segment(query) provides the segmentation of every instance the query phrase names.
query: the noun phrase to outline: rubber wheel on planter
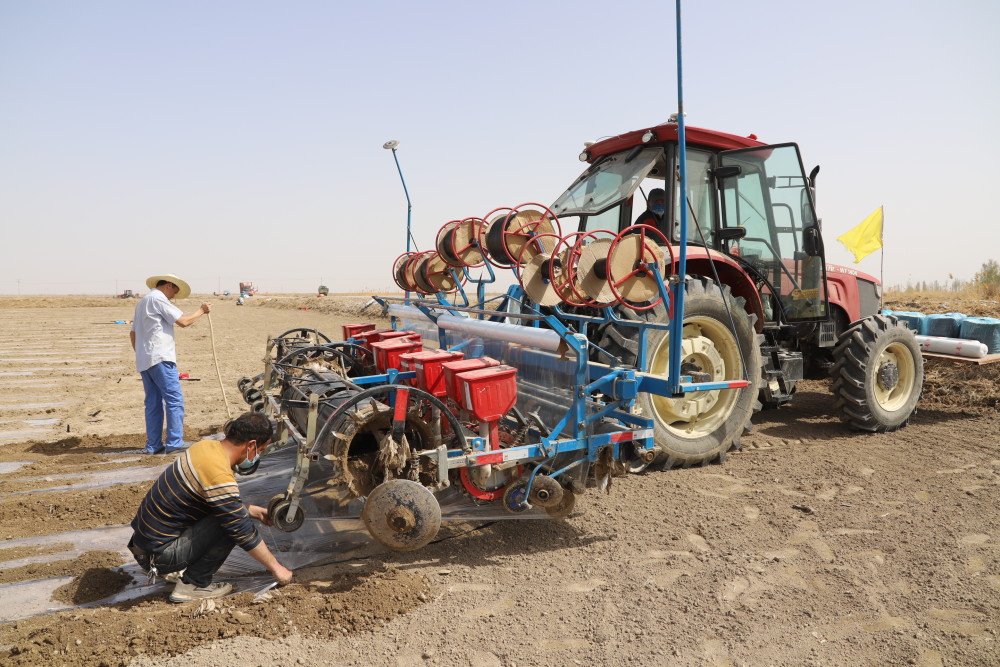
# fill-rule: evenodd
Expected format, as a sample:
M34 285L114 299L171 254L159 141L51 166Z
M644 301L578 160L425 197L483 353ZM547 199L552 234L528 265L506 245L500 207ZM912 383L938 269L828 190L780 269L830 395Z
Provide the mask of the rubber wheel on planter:
M893 317L877 314L854 323L841 337L834 351L834 364L831 369L832 383L831 389L836 398L835 409L841 413L841 420L860 430L875 432L893 431L905 426L914 413L922 390L923 378L923 360L913 332Z
M269 509L269 516L274 527L284 532L293 532L302 526L305 516L303 508L300 506L296 509L295 518L289 521L288 516L291 502L286 499L274 505L273 510Z

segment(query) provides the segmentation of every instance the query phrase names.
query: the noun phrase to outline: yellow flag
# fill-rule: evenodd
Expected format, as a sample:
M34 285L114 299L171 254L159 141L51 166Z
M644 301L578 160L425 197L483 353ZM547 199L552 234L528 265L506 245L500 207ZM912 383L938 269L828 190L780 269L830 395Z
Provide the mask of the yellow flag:
M876 250L882 248L883 207L880 207L854 228L837 238L855 257L854 263L858 263L864 258Z

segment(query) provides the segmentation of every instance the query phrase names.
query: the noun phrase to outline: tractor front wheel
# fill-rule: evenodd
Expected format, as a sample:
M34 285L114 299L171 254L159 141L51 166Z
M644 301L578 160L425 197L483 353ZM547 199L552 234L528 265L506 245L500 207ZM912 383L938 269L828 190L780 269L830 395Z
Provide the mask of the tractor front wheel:
M833 392L836 398L835 408L841 413L840 418L857 429L874 432L894 431L904 426L916 411L923 384L923 360L914 333L893 318L883 315L874 315L855 323L843 333L833 353L835 362L831 369Z

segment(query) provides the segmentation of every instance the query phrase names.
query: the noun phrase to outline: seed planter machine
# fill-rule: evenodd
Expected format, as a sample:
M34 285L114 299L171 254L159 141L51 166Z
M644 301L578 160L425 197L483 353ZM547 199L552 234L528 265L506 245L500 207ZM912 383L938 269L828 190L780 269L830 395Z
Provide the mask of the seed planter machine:
M679 414L690 411L708 414L749 381L708 371L714 363L680 365L680 360L716 354L712 349L698 349L698 338L681 340L677 278L661 271L675 265L672 248L655 228L637 225L616 234L606 231L561 235L558 218L545 206L529 204L447 223L438 232L435 251L404 253L393 264L393 278L407 297L382 299L393 328L378 330L374 324L346 324L338 342L313 329L295 329L268 340L264 373L238 382L247 404L277 420L280 434L265 454L293 445L297 456L286 490L272 497L268 509L275 527L289 532L300 528L306 516L301 501L307 484L321 467L326 487L339 487L345 500L363 499L362 519L373 538L392 549L409 550L423 547L438 534L443 515L437 497L447 489L458 490L473 504L497 506L505 516L567 517L586 487L608 489L612 475L640 471L663 456L654 436L654 420L637 406L641 399L664 402ZM594 344L587 330L610 325L630 332L638 347L638 363L632 367ZM651 337L673 332L678 348L666 373L642 373ZM513 270L518 280L501 297L486 298L486 287L496 281L496 268ZM656 310L669 313L656 321L622 315Z

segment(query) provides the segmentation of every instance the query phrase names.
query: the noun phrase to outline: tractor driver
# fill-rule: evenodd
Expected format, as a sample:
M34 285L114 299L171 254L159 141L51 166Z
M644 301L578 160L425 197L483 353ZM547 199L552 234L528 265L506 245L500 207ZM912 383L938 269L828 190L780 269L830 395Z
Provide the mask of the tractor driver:
M238 545L270 572L280 586L292 582L293 573L278 561L258 534L253 519L270 526L271 520L266 508L242 503L233 468L251 471L274 434L274 423L259 413L247 412L225 424L223 441L201 440L183 452L159 477L143 499L131 524L134 532L128 546L140 567L152 576L158 576L175 583L170 602L183 602L224 596L233 589L230 583L212 583L213 576L224 563L234 546Z
M664 225L665 203L665 191L660 188L654 188L650 192L647 198L647 210L640 214L634 224L642 224L651 226L666 234L666 230Z

